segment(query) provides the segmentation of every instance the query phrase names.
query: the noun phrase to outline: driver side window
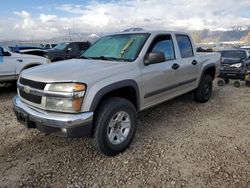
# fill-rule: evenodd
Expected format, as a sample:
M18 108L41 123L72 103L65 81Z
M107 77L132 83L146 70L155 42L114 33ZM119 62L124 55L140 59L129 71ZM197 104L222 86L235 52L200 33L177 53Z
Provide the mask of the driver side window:
M153 42L150 48L149 53L152 52L162 52L165 56L166 61L173 60L175 59L175 54L174 47L171 35L163 35L156 37Z

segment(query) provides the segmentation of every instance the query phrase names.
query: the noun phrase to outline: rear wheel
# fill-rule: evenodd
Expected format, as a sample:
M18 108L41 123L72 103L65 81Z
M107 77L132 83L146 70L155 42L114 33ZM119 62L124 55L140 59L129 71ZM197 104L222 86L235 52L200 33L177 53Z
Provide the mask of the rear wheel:
M205 74L202 78L202 79L199 86L195 91L194 94L194 98L197 102L201 103L205 103L206 102L210 99L212 92L212 86L213 78L209 75Z
M123 151L129 146L133 139L136 131L137 123L137 114L134 105L129 101L125 99L116 97L112 97L104 101L96 112L97 116L95 117L94 124L95 128L93 136L91 140L92 145L97 149L106 155L111 156L119 154Z

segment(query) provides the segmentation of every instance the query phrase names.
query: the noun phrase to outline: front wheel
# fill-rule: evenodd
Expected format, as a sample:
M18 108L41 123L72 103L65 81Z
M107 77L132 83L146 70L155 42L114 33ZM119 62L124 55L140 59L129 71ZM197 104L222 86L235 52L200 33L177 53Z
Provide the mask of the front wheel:
M135 135L137 124L137 114L134 105L129 101L125 99L116 97L112 97L104 101L99 108L96 113L96 118L95 116L94 124L95 128L93 137L91 140L92 145L97 149L106 155L111 156L117 155L123 151L129 146L133 139Z
M206 73L202 78L202 79L199 86L195 91L194 94L194 98L197 102L202 103L203 103L207 102L210 98L212 94L212 91L213 79L210 75L206 75Z

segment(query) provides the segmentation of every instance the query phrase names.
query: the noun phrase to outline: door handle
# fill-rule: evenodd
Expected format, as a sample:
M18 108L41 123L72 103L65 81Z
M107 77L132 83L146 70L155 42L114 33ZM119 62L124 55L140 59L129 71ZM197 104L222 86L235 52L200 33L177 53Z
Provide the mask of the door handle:
M21 59L16 60L19 62L23 62L23 60Z
M172 65L172 69L177 70L180 66L180 65L175 63L175 64Z
M197 65L199 63L195 60L193 60L192 63L192 65Z

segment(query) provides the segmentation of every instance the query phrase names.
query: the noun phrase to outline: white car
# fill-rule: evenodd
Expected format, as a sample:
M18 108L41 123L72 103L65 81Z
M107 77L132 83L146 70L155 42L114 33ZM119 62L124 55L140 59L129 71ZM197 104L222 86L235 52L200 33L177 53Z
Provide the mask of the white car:
M16 81L18 77L18 76L23 70L36 66L50 63L50 60L46 58L32 55L30 55L15 53L11 52L4 48L0 47L0 82L4 83L5 82L9 82Z

